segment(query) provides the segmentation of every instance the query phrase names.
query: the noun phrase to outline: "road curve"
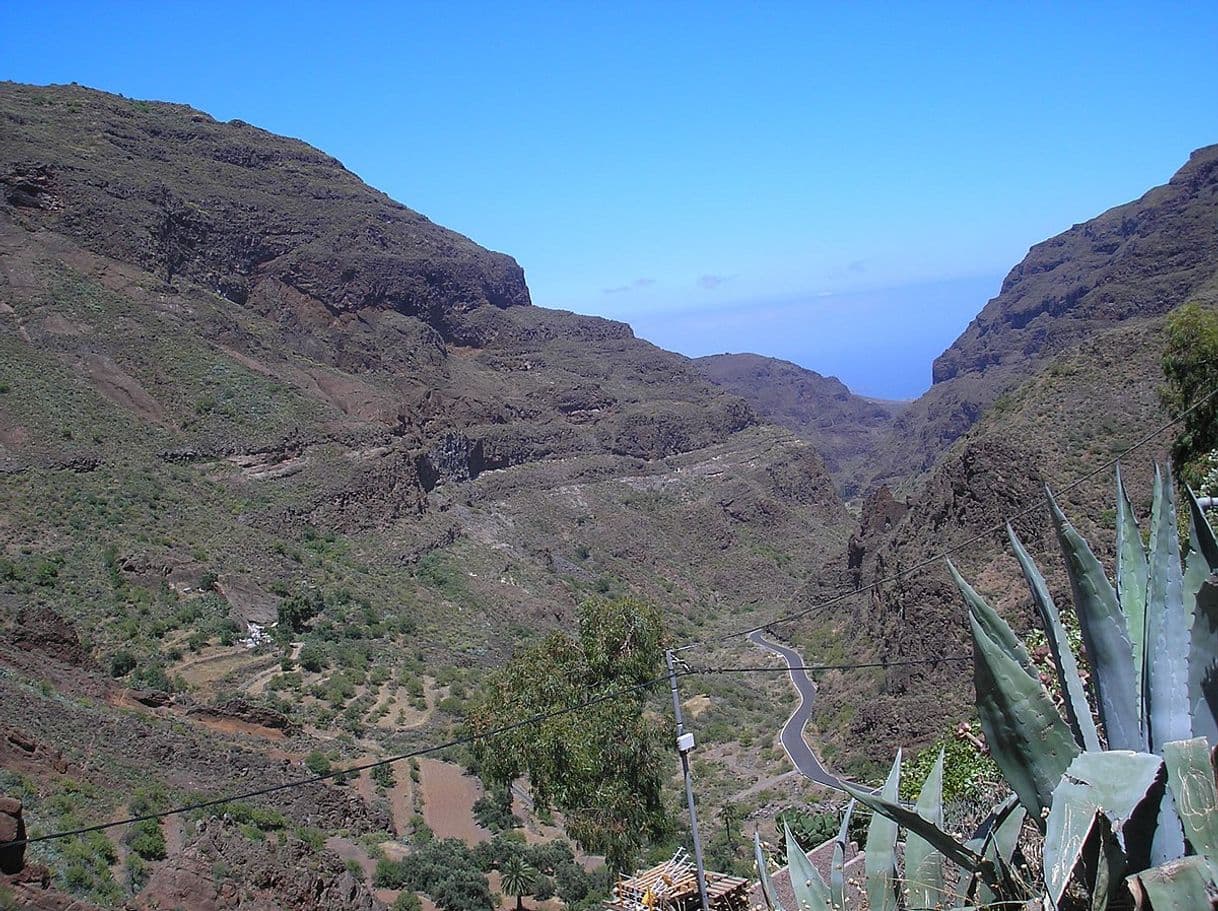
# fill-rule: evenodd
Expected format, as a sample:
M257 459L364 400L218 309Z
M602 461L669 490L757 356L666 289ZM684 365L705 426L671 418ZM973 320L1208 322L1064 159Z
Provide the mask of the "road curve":
M788 756L796 767L805 776L816 783L842 791L840 780L826 769L804 739L803 732L812 712L817 688L805 671L797 669L804 664L802 657L796 650L765 640L758 631L748 635L750 641L763 649L782 657L787 664L790 678L800 695L801 701L782 729L780 739Z

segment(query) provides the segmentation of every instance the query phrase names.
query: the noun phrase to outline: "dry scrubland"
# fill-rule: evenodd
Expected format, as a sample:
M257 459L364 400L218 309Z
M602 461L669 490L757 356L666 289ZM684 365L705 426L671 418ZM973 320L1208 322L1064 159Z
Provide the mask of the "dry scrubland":
M981 530L1039 493L1103 461L1162 417L1156 393L1162 314L1188 297L1215 302L1215 149L1199 151L1172 184L1034 249L936 368L940 384L896 415L770 364L727 375L637 340L626 325L533 306L520 267L368 188L325 153L239 122L221 123L187 107L129 100L76 87L0 85L0 560L0 696L10 708L0 729L0 791L22 797L30 825L40 833L273 782L441 741L457 731L485 673L550 631L567 628L584 598L633 594L658 604L674 641L715 635L872 581ZM376 859L417 851L418 816L437 833L473 839L474 779L457 777L457 751L378 783L366 773L170 820L155 833L115 831L32 847L28 855L52 869L43 907L64 892L105 907L173 900L194 890L227 907L254 907L272 894L285 908L373 908L378 900ZM709 829L724 832L720 860L748 867L742 833L772 830L780 809L825 800L789 771L776 736L795 698L783 676L689 678L684 685L700 746L694 762ZM970 711L967 680L946 666L825 675L815 737L835 766L869 775L897 743L922 747ZM966 647L962 614L944 576L932 571L780 630L815 661L919 657ZM1018 626L1030 616L997 540L974 546L959 562ZM1067 506L1106 548L1107 477L1066 496ZM808 414L837 414L833 427L792 413L789 397L760 395L756 378L780 376L806 392ZM697 654L707 666L771 661L740 639ZM1129 465L1130 489L1142 492L1155 444ZM1043 554L1048 523L1030 515L1018 529ZM657 736L667 738L665 693L654 695ZM533 838L558 834L520 807Z

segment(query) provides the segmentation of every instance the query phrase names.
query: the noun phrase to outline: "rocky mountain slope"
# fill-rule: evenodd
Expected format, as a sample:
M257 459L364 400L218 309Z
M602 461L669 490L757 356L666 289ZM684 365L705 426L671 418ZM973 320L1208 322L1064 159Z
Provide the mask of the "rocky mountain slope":
M904 403L879 401L855 395L837 378L825 376L787 361L750 353L712 355L696 359L695 363L704 376L716 385L746 400L762 418L791 430L815 446L846 497L860 494L860 479L868 474L887 431L904 407Z
M948 548L969 542L953 559L970 581L1021 626L1032 623L1031 603L1004 534L982 534L1042 498L1044 484L1059 489L1094 470L1168 419L1159 400L1165 312L1189 299L1218 307L1218 146L1198 150L1170 183L1035 247L960 339L936 361L936 384L895 421L879 475L896 473L904 479L895 496L885 487L873 492L838 570L841 588L864 588ZM971 711L968 670L944 664L877 671L874 677L831 675L823 687L818 723L841 746L843 761L886 763L896 746L925 743ZM814 650L844 640L882 660L969 652L962 603L942 564L854 597L837 612L830 628L805 625L798 633ZM1111 567L1115 494L1112 473L1107 471L1062 495L1063 505ZM1045 509L1037 509L1015 525L1048 574L1059 605L1071 601L1060 573L1060 559ZM1124 460L1123 473L1141 518L1149 516L1152 462L1167 460L1172 436L1167 432ZM928 471L902 476L896 468L926 464Z
M636 339L627 325L532 306L520 267L373 191L321 151L238 122L222 123L185 106L136 101L83 88L0 85L0 577L0 697L9 705L0 792L24 799L27 826L40 833L123 815L147 800L173 801L301 776L314 753L335 764L436 742L457 724L484 668L507 660L515 646L567 622L582 598L631 592L658 602L675 637L716 629L815 577L825 551L844 547L851 521L814 446L761 421L744 401L708 383L688 360ZM122 831L30 849L30 861L48 865L46 908L65 894L103 906L177 899L200 869L218 870L216 904L254 908L266 901L265 827L283 851L317 858L290 908L365 908L378 902L332 854L408 831L417 807L364 775L353 785L320 785L286 803L271 796L227 815L240 825L164 825L168 858L134 865ZM739 769L778 770L782 761L759 741L731 760L707 758L729 787ZM741 716L729 706L712 710L722 741L734 739Z
M932 388L899 416L871 477L875 481L892 481L929 468L942 451L972 426L992 403L1044 367L1049 358L1126 321L1161 316L1198 293L1214 279L1218 261L1218 147L1198 148L1168 183L1039 244L1008 274L997 297L989 301L960 337L934 363Z

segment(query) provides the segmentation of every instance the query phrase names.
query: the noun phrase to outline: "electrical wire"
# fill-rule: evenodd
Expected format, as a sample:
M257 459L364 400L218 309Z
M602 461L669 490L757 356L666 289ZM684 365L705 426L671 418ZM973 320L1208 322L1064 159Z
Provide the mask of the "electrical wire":
M465 735L410 752L366 762L325 773L154 812L9 842L6 847L15 848L107 830L140 822L160 819L310 785L487 739L644 690L669 681L670 675L665 675L593 697L578 703L536 714L489 731ZM900 579L950 556L990 535L1003 530L1008 523L1029 514L1045 504L1037 502L1010 516L1002 523L890 576L842 593L811 607L744 630L684 645L673 651L684 650L761 631L771 626L807 616L815 611L821 611L848 598ZM902 666L972 660L971 656L947 655L921 659L824 665L771 667L749 666L689 669L675 673L677 677L737 673L789 673L795 669L808 672ZM1172 420L1147 434L1107 462L1060 488L1059 492L1069 491L1117 465L1120 460L1178 423L1217 395L1218 389L1214 389Z
M6 843L4 847L17 847L92 833L149 820L156 820L198 810L216 807L229 803L302 787L382 766L387 766L410 759L496 737L515 730L578 711L618 698L636 693L661 683L668 683L669 675L665 674L655 678L595 696L581 702L537 714L488 731L466 735L406 753L366 762L321 774L163 810Z
M719 674L750 673L778 673L785 674L791 671L818 672L836 670L851 670L926 665L936 665L942 662L969 662L973 660L973 655L944 655L918 659L903 659L884 661L853 663L806 665L797 665L778 667L766 667L752 666L701 668L692 669L680 676L693 676Z
M572 713L664 683L669 683L669 675L665 674L645 681L602 694L572 705L539 713L489 731L467 735L405 753L338 769L325 773L163 810L10 842L5 846L16 847L77 836L219 806L238 801L303 787L382 766L387 766L444 750L492 738L563 715ZM787 673L792 670L819 671L872 668L971 660L971 656L941 656L933 658L885 662L796 666L792 667L752 666L686 669L674 673L679 678L706 675L736 673Z

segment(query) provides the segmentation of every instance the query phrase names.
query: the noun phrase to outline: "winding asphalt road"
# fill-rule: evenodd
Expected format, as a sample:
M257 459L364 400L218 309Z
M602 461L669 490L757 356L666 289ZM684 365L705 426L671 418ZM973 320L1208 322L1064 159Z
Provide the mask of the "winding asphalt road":
M788 756L799 771L814 782L841 791L841 781L826 769L804 739L803 732L812 712L817 688L805 671L796 669L804 664L802 657L796 650L765 640L758 631L747 636L754 644L783 658L788 667L790 677L802 700L781 730L780 739Z

